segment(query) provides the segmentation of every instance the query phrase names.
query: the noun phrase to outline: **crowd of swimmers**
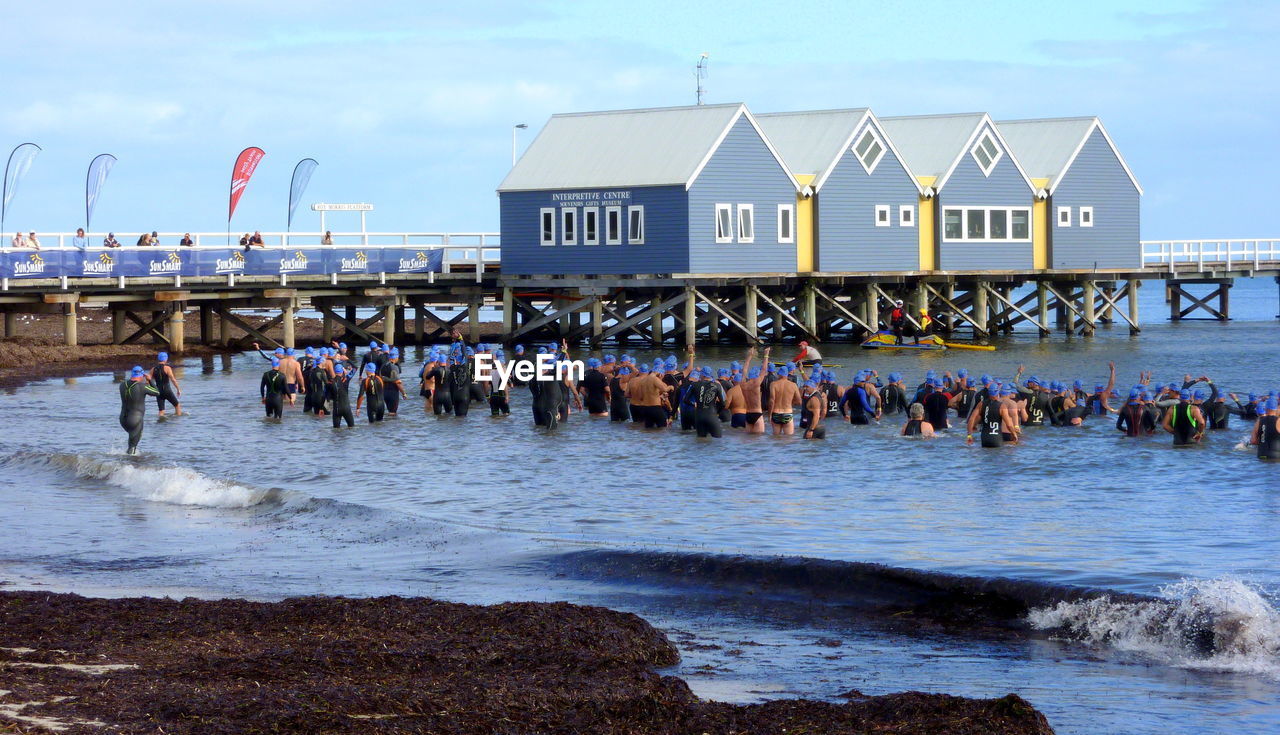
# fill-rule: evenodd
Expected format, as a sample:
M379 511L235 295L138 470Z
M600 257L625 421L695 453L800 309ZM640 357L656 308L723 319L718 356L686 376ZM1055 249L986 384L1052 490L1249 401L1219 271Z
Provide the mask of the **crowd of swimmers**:
M1168 432L1175 446L1195 446L1212 432L1227 429L1233 415L1253 425L1248 442L1262 459L1280 459L1280 393L1249 394L1244 402L1202 375L1159 385L1144 371L1125 396L1116 390L1115 363L1109 364L1109 379L1088 389L1084 381L1043 380L1019 368L1011 379L930 370L920 384L910 387L902 374L861 370L845 385L822 362L817 349L804 343L790 362L771 362L771 349L747 351L742 360L717 368L700 364L692 345L683 363L674 354L648 362L625 355L588 358L580 378L569 369L557 370L555 379L499 382L498 374L476 375L477 355L510 368L523 361L569 367L571 360L567 343L540 346L530 352L518 344L509 357L501 346L467 344L456 333L451 344L430 348L417 374L417 392L427 413L465 417L473 404L487 405L492 416L510 415L510 390L528 389L534 424L552 431L576 412L656 429L674 426L702 437L722 437L726 427L750 434L801 435L806 439L824 439L830 420L865 425L904 415L901 435L927 437L950 431L964 432L967 442L990 448L1022 442L1025 427L1076 427L1088 421L1114 420L1115 429L1132 438ZM280 419L301 395L304 413L330 418L334 427L353 427L362 408L370 424L398 415L407 392L400 349L374 341L362 355L337 340L327 347L257 351L271 365L260 380L259 393L267 418ZM121 425L129 434L129 453L136 453L147 396L155 396L162 416L168 403L181 415L180 386L164 352L150 372L137 365L121 388ZM357 386L355 408L351 404L351 384Z

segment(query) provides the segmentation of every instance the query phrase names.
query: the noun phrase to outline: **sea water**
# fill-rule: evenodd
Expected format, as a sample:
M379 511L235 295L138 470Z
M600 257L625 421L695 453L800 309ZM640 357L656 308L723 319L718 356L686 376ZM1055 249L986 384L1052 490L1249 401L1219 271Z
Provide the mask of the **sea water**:
M411 376L400 417L347 431L289 408L282 423L264 420L257 385L266 364L256 353L180 362L185 417L147 418L141 457L124 457L115 373L42 381L0 395L9 430L0 433L0 500L9 524L0 547L0 584L103 595L154 594L277 598L303 594L422 595L474 602L563 599L635 611L666 630L685 655L675 672L704 696L741 701L783 696L835 698L853 688L869 694L915 689L988 697L1017 692L1045 712L1058 732L1208 733L1280 731L1280 464L1261 463L1241 443L1249 428L1238 419L1197 448L1174 449L1167 435L1128 440L1103 418L1076 428L1028 428L1025 444L993 451L966 446L958 428L932 441L898 438L901 416L862 428L831 421L825 442L729 432L718 442L575 415L554 434L533 428L527 391L514 390L512 417L494 419L478 404L466 419L438 418L424 411ZM1122 394L1147 369L1162 383L1202 374L1237 394L1280 389L1274 283L1243 282L1234 291L1232 324L1159 321L1158 289L1144 289L1145 331L1135 338L1120 324L1087 339L1016 334L995 352L891 353L824 345L843 383L859 368L902 372L912 386L931 368L1012 377L1019 364L1040 378L1105 382L1107 361L1115 361ZM868 602L911 603L916 592L895 583L903 569L929 588L967 592L1000 584L1029 603L1030 613L1011 627L972 621L916 626L868 615ZM717 367L744 356L741 349L715 348L698 357ZM421 356L410 350L409 377Z

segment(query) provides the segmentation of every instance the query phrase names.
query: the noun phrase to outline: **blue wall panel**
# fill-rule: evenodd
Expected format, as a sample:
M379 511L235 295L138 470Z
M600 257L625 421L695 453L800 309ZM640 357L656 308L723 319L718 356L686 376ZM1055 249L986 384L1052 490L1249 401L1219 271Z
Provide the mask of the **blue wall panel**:
M1032 208L1034 203L1034 192L1020 174L1009 153L1006 149L989 176L985 176L970 152L966 149L960 162L939 193L936 208L938 223L944 222L944 209L968 206L998 207L1013 206ZM939 267L944 270L990 269L995 270L1029 269L1033 267L1033 246L1030 240L1024 243L949 242L943 238L941 225L938 230L940 259Z
M1095 129L1062 180L1057 184L1051 201L1049 214L1052 224L1052 268L1132 268L1140 266L1140 195L1100 130ZM1080 206L1093 206L1094 226L1088 228L1080 227ZM1057 207L1071 207L1071 227L1061 227L1058 223Z

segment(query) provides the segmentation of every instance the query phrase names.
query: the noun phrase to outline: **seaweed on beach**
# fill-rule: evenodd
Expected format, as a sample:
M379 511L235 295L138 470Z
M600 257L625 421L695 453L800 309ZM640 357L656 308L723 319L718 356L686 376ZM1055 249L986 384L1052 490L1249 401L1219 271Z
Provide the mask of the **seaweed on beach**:
M535 733L1036 733L1052 733L1044 717L1018 696L980 700L914 692L875 697L850 692L845 702L782 700L744 706L698 700L683 681L656 671L677 662L679 653L663 634L635 615L564 603L517 603L477 606L401 597L359 599L308 597L268 603L239 600L98 599L36 592L0 592L0 698L0 732L38 732L42 725L14 717L45 718L69 728L65 732L176 733L443 733L531 735Z

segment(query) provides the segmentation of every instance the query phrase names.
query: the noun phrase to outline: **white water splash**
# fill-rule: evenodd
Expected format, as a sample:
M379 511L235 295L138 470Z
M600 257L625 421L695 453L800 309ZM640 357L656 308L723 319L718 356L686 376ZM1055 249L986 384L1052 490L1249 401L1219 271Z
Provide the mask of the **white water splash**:
M1036 629L1058 631L1075 640L1140 654L1179 667L1257 674L1280 680L1280 613L1257 587L1238 579L1222 578L1210 580L1186 580L1161 588L1163 600L1144 602L1117 601L1107 597L1071 602L1060 602L1051 607L1031 610L1027 621Z
M136 497L155 502L182 505L227 508L247 508L266 502L279 502L283 495L279 490L256 488L225 480L210 478L192 469L178 466L154 467L131 462L80 455L52 454L54 455L20 456L16 459L50 464L69 470L81 477L97 479L125 490Z

